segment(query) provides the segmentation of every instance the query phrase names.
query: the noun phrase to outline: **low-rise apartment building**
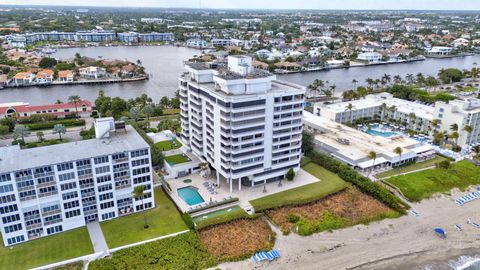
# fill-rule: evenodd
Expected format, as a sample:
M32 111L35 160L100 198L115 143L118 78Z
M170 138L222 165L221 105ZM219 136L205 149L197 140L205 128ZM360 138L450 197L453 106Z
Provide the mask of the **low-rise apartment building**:
M22 149L17 145L0 148L0 210L0 226L4 245L8 246L83 226L92 221L104 221L154 207L154 197L149 146L133 128L122 123L115 123L113 118L102 118L95 121L96 138L87 140L28 149ZM132 192L136 186L145 186L144 200L133 198Z
M31 105L28 103L21 102L13 103L6 103L0 104L0 118L14 117L20 118L29 117L33 115L40 114L50 114L55 115L59 117L64 117L71 114L77 113L81 116L89 116L93 111L93 107L92 102L86 100L82 100L76 103L65 103L42 105Z
M227 65L220 63L186 63L187 72L180 77L180 91L182 132L181 139L188 148L204 162L208 163L216 175L218 184L223 179L229 184L231 192L234 186L252 186L282 179L290 168L298 171L301 151L302 119L305 87L277 80L274 75L262 70L254 70L252 63L252 58L248 56L229 56Z

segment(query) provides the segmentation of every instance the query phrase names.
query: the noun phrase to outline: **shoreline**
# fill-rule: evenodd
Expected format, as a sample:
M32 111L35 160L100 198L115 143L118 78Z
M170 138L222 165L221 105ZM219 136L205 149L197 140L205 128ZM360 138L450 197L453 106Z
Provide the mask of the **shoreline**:
M354 270L377 269L401 270L406 269L425 269L426 266L435 265L435 270L451 269L448 265L449 260L457 261L460 256L474 256L480 253L477 242L480 237L480 230L466 223L467 218L471 218L475 221L479 221L478 210L480 206L480 201L473 201L463 206L456 205L453 200L466 193L454 189L451 196L441 195L436 195L419 203L412 204L412 208L419 213L418 217L407 215L394 219L387 219L366 225L359 225L330 232L324 232L305 237L291 233L285 236L275 227L272 228L277 232L277 241L274 248L279 249L282 257L277 261L255 264L250 260L222 264L217 267L221 269L294 269L298 270L307 269L350 269ZM435 227L442 227L447 233L447 239L441 239L432 232ZM454 224L459 224L463 227L463 231L459 232L454 229Z
M6 86L0 87L0 91L4 89L27 88L46 88L56 86L69 86L86 85L109 84L135 82L147 80L149 79L149 75L136 78L119 79L97 80L74 81L70 82L60 82L56 81L51 83L36 84L22 85Z

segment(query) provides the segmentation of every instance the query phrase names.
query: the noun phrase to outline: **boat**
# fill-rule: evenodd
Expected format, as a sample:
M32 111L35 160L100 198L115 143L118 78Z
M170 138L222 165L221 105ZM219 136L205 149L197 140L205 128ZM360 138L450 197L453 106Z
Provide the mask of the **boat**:
M443 229L439 228L435 228L434 231L440 238L446 238L446 233Z

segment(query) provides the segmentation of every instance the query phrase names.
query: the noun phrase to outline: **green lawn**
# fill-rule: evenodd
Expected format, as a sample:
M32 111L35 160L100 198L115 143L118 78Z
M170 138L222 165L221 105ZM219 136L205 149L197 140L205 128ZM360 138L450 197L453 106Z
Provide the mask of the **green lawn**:
M295 204L303 204L320 199L326 196L344 189L350 185L335 174L312 162L311 162L301 167L306 171L318 178L321 181L284 191L250 201L256 212L268 209Z
M157 143L155 143L155 147L161 151L168 151L173 149L177 149L181 147L183 145L176 139L174 139L175 144L176 145L172 144L171 140L162 141Z
M444 160L448 159L443 157L439 156L430 160L420 162L404 166L399 167L388 171L377 174L376 177L380 179L385 178L396 175L406 173L417 170L434 166L435 164Z
M94 252L89 236L88 232L86 227L80 228L41 238L6 248L0 248L0 269L19 270L28 269L45 265L85 255L90 254Z
M480 168L466 161L460 161L460 162L452 164L448 170L437 168L425 170L409 174L392 177L386 180L388 182L399 188L408 199L412 201L418 201L431 196L436 193L447 192L456 187L462 190L466 189L469 185L480 184Z
M137 213L122 217L100 223L103 232L109 248L114 248L120 246L153 238L185 230L188 229L181 218L179 213L171 201L159 187L155 191L155 196L156 208L146 211L147 218L149 226L148 230L143 228L143 213Z
M206 215L203 215L193 218L193 222L196 224L196 228L199 229L212 225L224 223L235 219L243 217L247 217L248 215L242 208L238 206L234 206L234 207L217 211Z
M178 155L174 155L165 157L165 161L166 161L171 165L179 164L191 161L189 157L183 154L176 154Z

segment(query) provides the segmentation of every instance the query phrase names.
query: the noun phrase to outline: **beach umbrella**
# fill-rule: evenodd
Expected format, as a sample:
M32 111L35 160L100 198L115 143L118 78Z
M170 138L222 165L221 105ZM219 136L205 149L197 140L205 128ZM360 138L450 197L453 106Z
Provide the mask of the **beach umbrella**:
M437 235L443 238L446 238L446 233L443 229L439 228L435 228L434 231Z

